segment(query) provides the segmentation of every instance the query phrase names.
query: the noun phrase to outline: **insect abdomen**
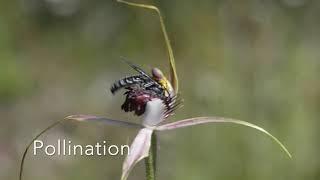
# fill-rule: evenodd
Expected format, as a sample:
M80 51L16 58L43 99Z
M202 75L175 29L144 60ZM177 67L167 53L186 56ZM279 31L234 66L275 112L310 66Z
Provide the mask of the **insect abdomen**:
M141 75L138 75L134 76L126 77L124 78L119 80L114 83L113 84L110 90L114 95L114 93L122 88L128 87L135 84L139 84L145 82L145 80Z

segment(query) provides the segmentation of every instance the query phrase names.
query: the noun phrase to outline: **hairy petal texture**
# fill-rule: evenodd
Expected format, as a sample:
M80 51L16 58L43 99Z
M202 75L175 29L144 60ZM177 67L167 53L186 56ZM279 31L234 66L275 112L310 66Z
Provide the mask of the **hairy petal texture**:
M133 142L130 147L130 151L123 164L121 180L126 180L130 172L137 163L144 158L149 156L149 151L151 144L151 138L153 131L152 129L144 128L145 129L141 129L138 134L135 138Z
M162 125L158 126L155 130L162 131L167 130L171 130L175 129L180 128L197 125L201 124L212 123L230 123L237 124L249 127L257 130L267 135L275 141L290 158L292 157L292 156L285 146L274 136L264 129L256 125L252 124L248 122L235 119L220 117L198 117L194 118L186 119L179 121Z

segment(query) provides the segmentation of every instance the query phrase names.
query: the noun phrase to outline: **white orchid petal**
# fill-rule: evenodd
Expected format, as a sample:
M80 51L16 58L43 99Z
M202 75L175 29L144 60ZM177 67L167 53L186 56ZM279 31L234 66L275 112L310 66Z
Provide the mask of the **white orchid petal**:
M130 145L130 150L129 154L126 158L123 164L121 180L126 180L130 172L137 163L141 160L149 155L149 151L151 143L151 136L153 132L153 130L152 129L144 128L145 129L141 129L138 134L135 138L131 146Z
M158 99L153 99L147 103L146 108L144 115L144 119L143 124L144 125L147 127L154 126L158 124L164 120L164 117L165 107L162 100Z
M229 123L238 124L256 129L262 132L272 138L282 149L290 158L292 157L290 153L284 145L275 137L267 131L264 129L256 125L252 124L248 122L235 119L220 117L196 117L198 118L193 118L181 120L176 122L166 124L156 127L155 130L163 131L165 130L169 130L186 127L191 126L208 123Z
M108 125L118 126L131 127L135 128L139 128L143 127L139 124L129 122L118 120L109 119L104 117L102 117L91 115L71 115L67 117L66 118L66 119L79 121L88 122L93 122L93 121L97 122L101 122Z

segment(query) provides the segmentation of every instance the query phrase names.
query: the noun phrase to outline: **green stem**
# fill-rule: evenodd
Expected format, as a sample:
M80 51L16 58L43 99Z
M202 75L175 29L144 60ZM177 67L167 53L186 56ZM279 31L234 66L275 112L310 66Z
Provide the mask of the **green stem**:
M151 145L149 153L149 156L145 159L146 173L146 179L149 180L155 180L156 174L156 167L157 149L157 137L155 132L153 132L151 140Z

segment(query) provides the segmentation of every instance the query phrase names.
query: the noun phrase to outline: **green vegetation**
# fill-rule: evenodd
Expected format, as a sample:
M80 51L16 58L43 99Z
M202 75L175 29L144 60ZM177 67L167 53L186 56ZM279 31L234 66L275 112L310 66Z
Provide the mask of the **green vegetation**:
M249 121L266 129L281 140L295 157L290 161L269 138L245 128L236 128L224 125L201 126L175 131L157 136L161 146L158 152L161 158L157 159L159 179L191 180L196 179L250 180L291 179L320 179L320 160L317 156L320 149L319 137L320 93L319 73L320 69L320 29L318 9L320 3L316 1L282 1L276 2L244 1L238 2L203 0L199 1L173 1L165 0L156 2L163 12L176 57L176 64L179 75L179 89L185 101L183 108L178 110L175 119L180 119L197 116L225 116ZM4 179L16 179L22 151L32 134L51 123L69 114L80 113L107 115L119 119L133 119L136 123L138 119L119 110L122 96L112 97L108 89L114 80L134 72L121 62L120 55L148 69L152 66L157 66L169 73L166 50L159 24L154 14L122 6L112 1L85 2L76 0L69 4L62 1L40 1L34 4L23 1L17 3L6 1L0 2L0 112L2 116L0 131L0 176ZM107 179L117 179L121 174L122 157L90 158L52 158L28 155L25 170L25 179ZM88 124L67 123L56 128L42 138L46 140L55 137L70 137L83 144L105 139L117 144L129 143L137 132L133 130ZM139 163L128 179L140 179L144 176L143 163Z

